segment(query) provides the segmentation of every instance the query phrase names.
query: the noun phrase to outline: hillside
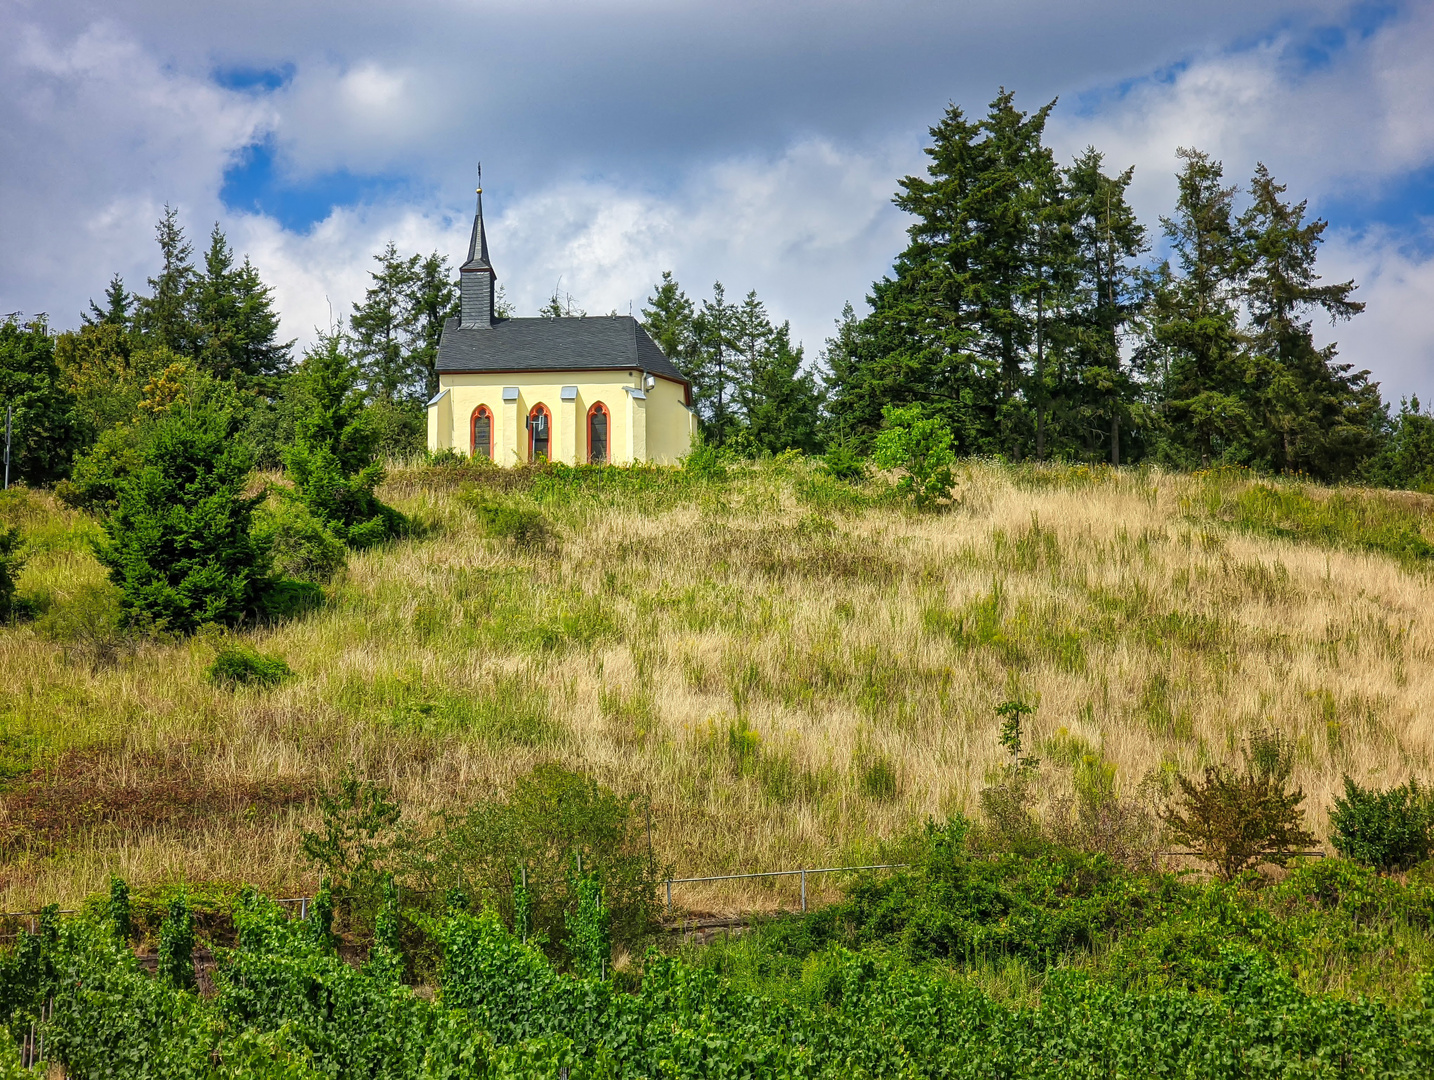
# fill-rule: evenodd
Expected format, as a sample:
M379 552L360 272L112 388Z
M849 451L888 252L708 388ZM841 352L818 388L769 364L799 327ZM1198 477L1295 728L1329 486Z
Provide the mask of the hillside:
M1176 772L1232 757L1248 732L1273 726L1294 738L1309 827L1323 838L1343 773L1387 785L1428 775L1434 742L1434 498L1261 482L1239 473L1188 475L967 463L948 511L915 516L876 483L857 488L823 477L801 459L776 459L713 479L657 470L506 473L460 467L394 469L380 494L419 523L419 536L353 556L316 613L238 637L291 665L296 675L272 691L220 689L205 674L224 632L179 641L129 640L113 628L114 601L88 546L97 526L40 492L7 492L0 516L24 529L30 556L18 587L40 610L35 620L0 631L0 909L23 910L53 899L69 904L102 889L112 870L139 884L165 879L249 881L279 896L314 885L297 843L315 798L353 761L361 774L393 786L409 817L463 804L548 759L585 769L613 788L651 794L653 847L683 875L865 861L926 816L976 810L978 793L1002 758L995 704L1017 698L1037 706L1028 723L1050 801L1069 789L1072 767L1112 766L1119 790L1154 792ZM488 534L472 504L494 497L543 515L531 543ZM710 904L770 905L790 896L791 885L748 885L686 897Z

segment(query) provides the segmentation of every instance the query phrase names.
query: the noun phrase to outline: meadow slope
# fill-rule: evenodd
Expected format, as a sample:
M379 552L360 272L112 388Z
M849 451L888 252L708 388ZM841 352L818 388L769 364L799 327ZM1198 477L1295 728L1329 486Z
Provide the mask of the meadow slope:
M823 477L806 461L777 459L707 481L666 471L499 474L457 467L393 469L381 495L419 522L420 535L351 557L320 610L278 626L174 641L126 639L111 628L114 600L88 547L98 527L41 492L11 492L0 503L0 517L25 529L30 557L18 585L41 614L0 634L0 910L78 901L118 872L138 884L177 879L251 882L279 896L314 886L297 838L314 816L313 798L347 766L392 786L411 819L500 790L538 761L553 760L586 770L613 788L651 795L653 847L683 875L868 860L925 817L976 809L978 793L1002 758L994 705L1017 697L1038 706L1029 724L1048 800L1068 791L1073 763L1103 762L1126 793L1233 756L1251 730L1275 727L1294 739L1310 828L1323 838L1343 773L1382 786L1429 776L1434 740L1434 498L1262 483L1245 475L965 464L950 509L916 516L875 483L857 488ZM233 636L286 659L296 676L270 691L217 688L205 675L219 645ZM553 535L526 547L485 533L471 497L490 490L516 506L541 508ZM790 884L754 884L686 896L693 904L759 906L789 899Z

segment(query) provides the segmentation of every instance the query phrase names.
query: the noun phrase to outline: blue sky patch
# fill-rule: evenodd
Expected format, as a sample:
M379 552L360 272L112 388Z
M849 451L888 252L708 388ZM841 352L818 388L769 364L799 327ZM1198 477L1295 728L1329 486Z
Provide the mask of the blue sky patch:
M356 175L344 170L297 179L287 175L276 163L276 150L273 138L246 147L238 159L225 170L220 196L224 206L233 211L262 213L274 218L288 231L303 232L327 218L334 208L387 199L398 193L410 193L413 183L407 178L389 175Z
M267 68L245 67L222 68L215 71L212 77L217 84L227 89L253 93L269 93L279 89L286 85L293 79L296 69L294 64L288 63L275 67Z

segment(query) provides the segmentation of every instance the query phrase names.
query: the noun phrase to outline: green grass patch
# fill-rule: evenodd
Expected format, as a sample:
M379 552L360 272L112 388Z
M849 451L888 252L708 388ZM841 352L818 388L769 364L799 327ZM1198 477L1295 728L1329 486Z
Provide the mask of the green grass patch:
M1255 483L1241 489L1212 487L1206 498L1206 511L1213 517L1252 532L1334 548L1375 552L1388 555L1408 565L1427 566L1434 562L1434 515L1427 500L1369 491L1322 491L1294 485Z

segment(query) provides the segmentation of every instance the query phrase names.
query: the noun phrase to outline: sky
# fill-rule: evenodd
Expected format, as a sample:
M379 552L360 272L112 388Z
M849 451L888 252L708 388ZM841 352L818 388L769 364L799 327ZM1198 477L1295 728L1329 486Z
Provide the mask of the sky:
M471 226L476 162L482 161L490 252L508 299L529 315L557 289L590 313L638 311L665 269L696 297L720 279L731 297L754 289L815 359L847 300L858 307L904 245L907 220L890 202L900 176L924 170L927 132L950 102L978 114L1003 86L1027 109L1058 99L1047 137L1063 161L1094 144L1113 171L1134 165L1133 203L1150 226L1173 205L1177 146L1198 146L1224 162L1230 182L1245 185L1260 161L1329 224L1320 267L1328 280L1355 279L1368 310L1350 323L1317 328L1348 363L1371 370L1391 402L1411 393L1434 400L1434 2L1087 0L750 2L746 0L406 0L251 0L0 0L0 311L47 312L54 327L71 327L116 271L138 289L157 268L153 228L166 203L175 206L198 249L216 221L274 288L285 335L304 345L361 299L373 257L391 238L402 252L441 252L460 262Z

